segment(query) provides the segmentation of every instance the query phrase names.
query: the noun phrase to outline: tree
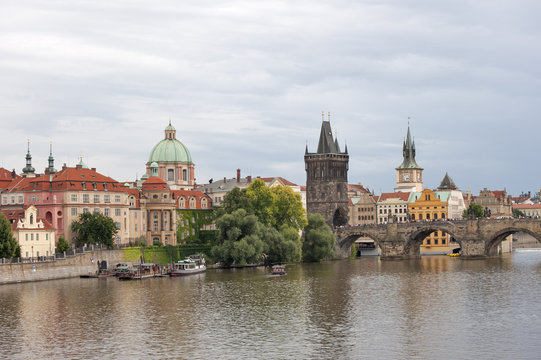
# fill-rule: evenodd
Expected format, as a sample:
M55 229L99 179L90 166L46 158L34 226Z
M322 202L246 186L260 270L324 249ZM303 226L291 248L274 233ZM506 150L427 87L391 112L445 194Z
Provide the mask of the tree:
M483 218L484 216L484 209L482 206L472 202L470 205L471 210L472 208L473 213L476 218ZM466 219L468 218L468 210L470 209L465 209L463 212L462 217Z
M272 209L272 225L279 230L283 225L299 230L303 229L307 224L307 222L300 194L295 193L289 186L276 186L270 189L274 196L274 201Z
M0 213L0 258L9 258L20 257L20 248L17 241L12 233L11 225L9 221L3 213Z
M68 242L65 240L64 236L59 236L58 241L56 245L57 251L58 253L62 253L68 250L69 250L70 246Z
M265 261L267 265L278 263L283 263L299 261L301 260L302 250L302 243L298 230L292 227L284 226L278 231L272 227L268 227L263 235L263 240L267 247Z
M113 240L118 231L118 229L114 222L111 218L100 213L92 213L88 212L80 215L78 219L71 224L71 228L74 233L76 233L76 245L79 246L83 244L93 244L91 243L103 244L107 246L113 246Z
M304 236L302 248L303 260L309 262L317 262L323 259L334 257L334 244L335 240L334 235L326 224L324 218L318 214L310 214L308 218L308 224L304 231Z
M521 210L517 209L513 209L512 212L512 216L515 218L525 217L526 216Z
M247 210L257 216L258 220L262 223L267 225L272 224L272 220L274 200L274 194L261 179L255 179L246 189L246 196L248 199L248 208Z

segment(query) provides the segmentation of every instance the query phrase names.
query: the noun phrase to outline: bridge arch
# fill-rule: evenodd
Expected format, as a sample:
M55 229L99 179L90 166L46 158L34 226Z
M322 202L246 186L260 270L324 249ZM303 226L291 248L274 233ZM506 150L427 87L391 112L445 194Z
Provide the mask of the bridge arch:
M381 240L370 231L362 231L360 228L358 231L348 232L341 236L339 233L336 239L336 243L338 252L344 254L342 255L349 256L351 248L357 239L361 237L367 237L373 240L376 248L381 248Z
M432 233L437 231L441 231L446 233L450 235L460 246L462 249L462 240L457 236L455 232L450 226L446 226L446 223L439 224L436 222L433 223L431 221L428 226L424 226L418 230L414 231L406 237L406 243L404 247L404 255L409 256L420 256L420 249L424 239Z
M534 238L541 243L541 233L537 233L534 231L532 231L526 227L518 227L514 226L512 227L508 227L500 230L494 234L489 236L485 244L485 256L493 256L498 255L497 252L498 247L501 243L508 236L518 232L522 232L526 233Z

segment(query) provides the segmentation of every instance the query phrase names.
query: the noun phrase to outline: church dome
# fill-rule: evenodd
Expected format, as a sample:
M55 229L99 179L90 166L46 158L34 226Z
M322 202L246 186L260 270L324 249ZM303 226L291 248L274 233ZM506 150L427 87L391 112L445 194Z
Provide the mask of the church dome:
M169 123L165 130L165 138L155 145L151 152L148 163L185 163L192 164L192 159L190 153L185 145L176 139L176 129Z

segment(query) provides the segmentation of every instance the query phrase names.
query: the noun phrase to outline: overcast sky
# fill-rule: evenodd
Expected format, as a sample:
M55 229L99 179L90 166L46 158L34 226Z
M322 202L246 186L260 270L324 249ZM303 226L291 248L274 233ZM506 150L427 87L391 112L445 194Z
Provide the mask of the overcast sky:
M424 170L424 187L436 188L447 171L461 190L506 189L513 195L541 188L540 146L541 116L541 1L460 0L450 1L429 0L237 1L136 1L54 1L2 0L0 4L0 166L22 171L29 137L34 168L43 173L52 139L57 169L64 163L74 167L81 153L87 165L122 182L142 176L152 147L162 139L170 118L177 131L177 138L187 146L196 165L196 181L203 184L212 178L234 177L239 167L243 176L281 176L304 186L306 180L303 157L306 144L311 152L317 148L323 110L329 112L342 149L347 141L350 158L349 183L362 183L377 193L393 191L396 179L395 168L402 162L402 146L409 119L417 150L417 161Z

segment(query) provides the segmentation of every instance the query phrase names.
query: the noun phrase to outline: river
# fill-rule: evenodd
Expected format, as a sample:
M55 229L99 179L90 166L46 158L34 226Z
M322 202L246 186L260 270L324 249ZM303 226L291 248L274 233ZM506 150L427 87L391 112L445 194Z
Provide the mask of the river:
M0 286L0 355L6 359L310 359L539 359L541 352L541 252L519 252L495 258L480 260L466 260L441 256L426 256L418 260L382 261L375 257L313 264L288 265L286 277L270 277L268 269L256 268L225 270L209 270L203 274L180 278L159 278L134 281L119 281L115 278L97 279L71 279L7 285Z

